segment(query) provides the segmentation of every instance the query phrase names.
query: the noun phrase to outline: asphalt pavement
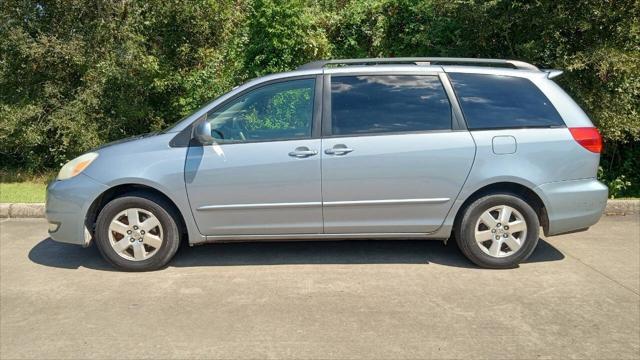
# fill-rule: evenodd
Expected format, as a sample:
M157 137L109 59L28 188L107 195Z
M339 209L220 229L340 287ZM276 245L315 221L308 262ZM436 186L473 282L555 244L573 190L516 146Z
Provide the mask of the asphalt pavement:
M0 358L207 358L244 359L283 358L296 359L557 358L638 359L640 355L640 217L634 216L605 217L589 231L544 239L528 261L515 270L481 270L467 261L453 244L445 246L439 241L352 241L218 244L181 248L175 260L164 270L147 273L116 272L100 258L97 249L61 244L48 239L44 219L15 219L0 221Z

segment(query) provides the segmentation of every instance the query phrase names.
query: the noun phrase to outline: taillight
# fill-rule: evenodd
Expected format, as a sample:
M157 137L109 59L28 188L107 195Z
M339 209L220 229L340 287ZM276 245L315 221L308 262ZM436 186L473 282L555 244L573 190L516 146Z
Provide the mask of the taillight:
M602 150L602 139L596 127L575 127L569 129L575 141L588 150L595 153L600 153Z

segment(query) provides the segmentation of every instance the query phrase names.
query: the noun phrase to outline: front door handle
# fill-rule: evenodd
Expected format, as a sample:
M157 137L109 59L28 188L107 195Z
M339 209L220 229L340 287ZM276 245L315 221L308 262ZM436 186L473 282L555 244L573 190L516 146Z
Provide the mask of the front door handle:
M294 157L300 158L304 158L316 155L319 153L315 150L311 150L307 147L303 146L297 148L293 151L288 154L289 156Z
M338 144L331 148L327 149L323 152L328 155L344 155L354 151L353 149L347 147L346 145L342 144Z

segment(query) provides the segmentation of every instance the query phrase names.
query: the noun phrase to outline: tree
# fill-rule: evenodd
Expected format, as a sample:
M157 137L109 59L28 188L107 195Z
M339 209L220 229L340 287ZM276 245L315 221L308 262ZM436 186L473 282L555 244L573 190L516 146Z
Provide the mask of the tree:
M289 70L299 65L312 60L324 58L329 55L329 44L323 31L314 21L313 12L317 9L305 7L303 2L296 0L285 2L274 0L255 0L251 8L248 23L248 36L245 53L245 65L248 76L252 77L277 72Z
M159 130L249 78L292 69L305 62L323 58L393 56L451 56L513 58L531 62L543 68L561 68L566 73L557 80L577 101L600 129L606 140L601 177L619 194L640 196L640 3L636 0L584 0L577 6L575 1L475 0L286 0L193 0L189 1L97 0L5 0L0 3L0 168L52 169L99 144L140 133Z

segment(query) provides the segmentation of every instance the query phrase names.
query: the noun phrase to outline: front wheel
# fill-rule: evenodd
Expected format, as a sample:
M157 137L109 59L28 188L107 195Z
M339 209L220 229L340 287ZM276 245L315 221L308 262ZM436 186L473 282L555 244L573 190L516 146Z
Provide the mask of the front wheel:
M539 234L539 220L535 211L529 204L519 197L509 194L491 194L478 199L469 205L465 210L461 219L456 225L455 229L458 246L467 258L477 265L487 268L512 268L528 258L537 245Z
M96 243L101 254L110 263L118 268L129 271L143 271L154 270L162 267L168 263L177 251L180 240L180 233L174 216L171 212L171 208L162 198L144 193L137 193L126 195L112 200L103 208L98 216L95 233Z

